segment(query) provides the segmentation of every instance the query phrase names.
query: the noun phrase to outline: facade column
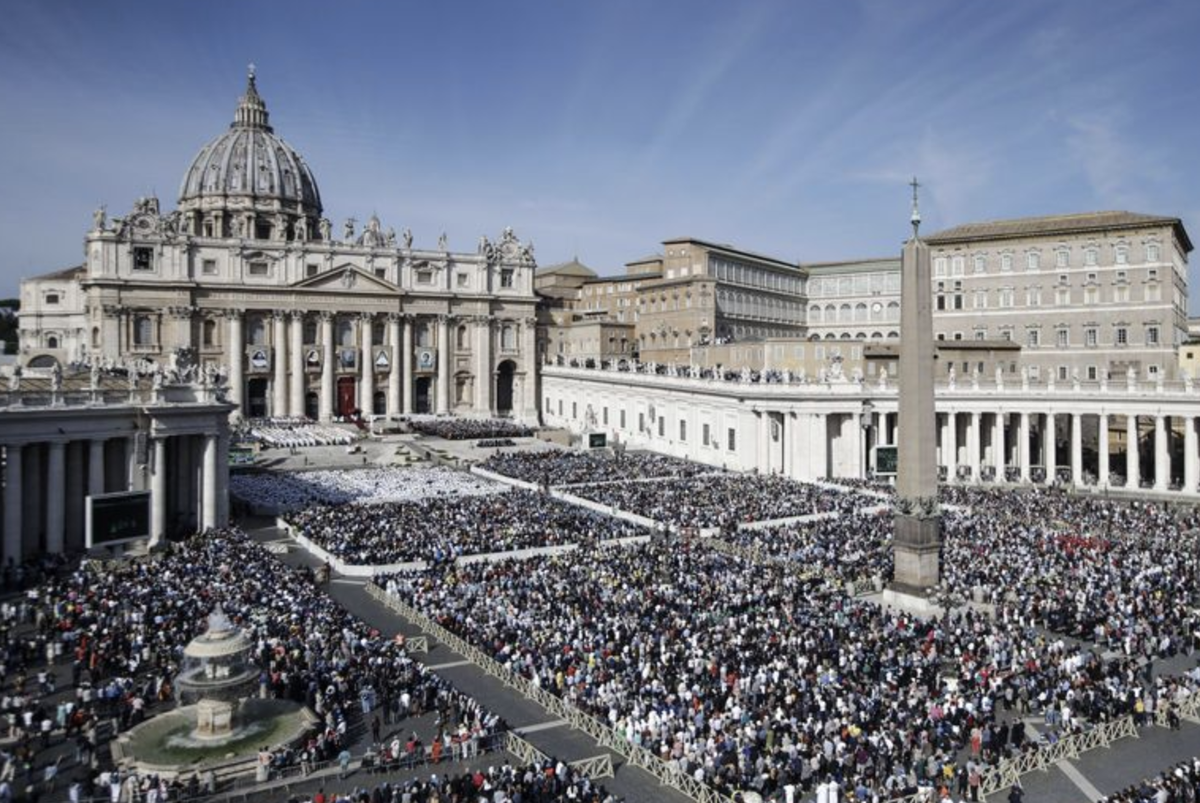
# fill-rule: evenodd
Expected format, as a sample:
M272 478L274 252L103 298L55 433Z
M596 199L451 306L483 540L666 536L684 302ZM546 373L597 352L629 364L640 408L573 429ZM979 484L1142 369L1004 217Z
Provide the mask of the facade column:
M1106 412L1101 412L1098 417L1098 484L1103 487L1109 486L1110 464L1108 416Z
M492 321L490 317L485 315L475 318L476 380L476 391L475 406L477 414L490 417L493 413L492 404L492 387L493 383L492 368L492 340L491 333Z
M206 530L217 527L217 466L218 436L214 434L206 434L204 440L202 474L202 497L200 530Z
M980 456L981 449L980 440L980 425L981 413L972 411L969 415L969 424L967 456L971 470L971 482L976 483L980 482L981 461Z
M388 314L388 321L387 346L391 355L387 380L387 388L386 411L389 418L394 418L400 415L401 409L401 373L403 364L401 358L401 318L400 314L393 312Z
M1154 459L1155 469L1154 490L1159 491L1165 491L1169 488L1170 458L1167 443L1166 418L1163 414L1155 415L1155 452Z
M65 508L64 499L66 482L64 454L66 444L62 441L51 441L48 446L46 501L46 551L51 554L58 554L63 552L65 540Z
M1001 411L994 414L993 439L995 482L1003 483L1007 481L1006 473L1007 459L1006 452L1005 413Z
M166 463L166 437L154 437L153 442L153 461L151 477L151 506L150 541L152 545L160 542L165 535L166 519L166 481L168 470Z
M1020 468L1020 481L1027 484L1030 479L1031 460L1030 437L1030 413L1022 411L1020 415L1019 426L1019 436L1020 440L1017 451L1017 458Z
M323 353L322 363L321 390L319 405L320 421L329 422L333 419L334 409L334 373L335 361L334 338L334 316L332 312L321 311L321 338Z
M1072 482L1074 486L1079 487L1084 485L1082 473L1082 413L1074 412L1071 416L1071 458Z
M360 396L358 406L364 416L370 417L374 412L374 404L373 313L361 313L360 318L362 352L360 360Z
M245 385L244 366L243 310L227 310L226 314L228 318L228 342L226 346L226 351L229 362L229 401L235 405L234 415L241 415L243 408L244 391Z
M1127 415L1126 434L1126 488L1136 489L1140 487L1140 466L1138 436L1138 421L1136 415Z
M449 412L450 382L450 361L449 357L450 343L450 315L438 315L437 342L437 364L438 368L437 383L436 413L442 415Z
M405 315L403 319L403 328L402 351L401 359L397 360L396 369L402 371L402 401L401 408L404 415L412 414L413 404L414 362L413 353L413 320L411 315Z
M1043 464L1046 474L1045 483L1050 484L1055 483L1057 474L1056 453L1056 426L1054 413L1045 413L1044 418L1043 441Z
M22 445L8 444L5 448L6 459L5 466L3 555L4 561L12 560L14 564L19 564L23 558L22 535L23 474Z
M124 456L126 464L126 475L122 490L145 490L144 477L142 466L138 461L137 435L125 439L125 447ZM108 487L108 480L102 480L102 491ZM143 433L143 437L150 437ZM103 470L100 475L103 477Z
M758 473L765 475L770 473L768 456L769 442L769 425L770 417L767 411L756 411L758 432L757 433L757 450L755 465Z
M294 418L302 418L305 414L305 373L306 369L303 340L304 334L304 315L302 311L294 310L289 313L290 319L290 344L288 357L290 365L290 375L288 415Z
M536 353L536 318L532 315L522 320L520 363L522 370L521 391L522 419L527 423L536 424L538 420Z
M1184 485L1183 490L1188 493L1193 493L1197 492L1198 473L1200 473L1200 458L1197 454L1197 441L1196 418L1189 415L1182 418L1184 426Z
M272 389L273 393L272 408L271 412L273 417L284 417L288 415L288 399L287 376L288 363L287 356L287 324L286 315L283 310L274 310L273 315L273 330L272 334L273 348L273 356L272 360L273 374Z

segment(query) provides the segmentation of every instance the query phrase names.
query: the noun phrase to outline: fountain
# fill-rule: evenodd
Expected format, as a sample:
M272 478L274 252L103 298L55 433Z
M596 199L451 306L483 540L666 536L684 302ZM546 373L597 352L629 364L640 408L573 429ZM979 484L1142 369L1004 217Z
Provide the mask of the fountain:
M183 667L175 679L178 707L141 723L113 742L114 759L119 765L171 777L195 770L214 770L225 776L253 772L258 749L266 744L274 750L297 742L318 720L308 709L292 701L255 698L259 671L250 657L254 644L218 607L209 616L207 630L186 645Z

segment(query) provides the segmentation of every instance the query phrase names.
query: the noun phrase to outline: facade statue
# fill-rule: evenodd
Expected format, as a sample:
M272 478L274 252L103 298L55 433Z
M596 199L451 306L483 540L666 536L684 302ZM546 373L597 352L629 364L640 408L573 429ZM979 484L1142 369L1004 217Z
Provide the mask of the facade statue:
M100 389L101 377L101 371L99 363L96 359L93 358L90 365L89 378L91 391L95 392Z
M331 241L332 223L326 218L321 218L318 225L319 230L322 241L327 242Z
M61 391L62 389L63 376L62 369L58 363L55 363L51 371L50 386L52 392L57 393Z
M307 240L307 219L302 217L295 221L293 228L295 241L303 243Z
M394 248L396 244L396 233L393 227L389 227L385 236L385 245L390 248Z
M8 386L8 391L14 393L20 390L22 375L22 370L19 365L13 367L12 371L9 377Z
M448 250L448 240L447 235L444 231L439 237L437 244L438 250L444 252Z
M102 205L93 212L93 231L102 232L106 229L106 207Z
M403 230L402 237L403 247L408 250L411 250L413 242L413 235L410 229L407 227Z
M344 223L343 228L343 239L345 242L349 242L353 241L355 228L355 218L347 218Z

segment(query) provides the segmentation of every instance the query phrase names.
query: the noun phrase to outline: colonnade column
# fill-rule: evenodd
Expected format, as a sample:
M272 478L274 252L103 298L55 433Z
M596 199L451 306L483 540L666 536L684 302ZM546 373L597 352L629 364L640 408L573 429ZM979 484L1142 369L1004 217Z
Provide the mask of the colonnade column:
M304 313L298 310L290 311L290 344L289 353L290 371L289 402L288 413L291 417L298 418L305 416L305 364L303 339L304 335Z
M449 357L450 341L450 315L438 315L437 344L438 348L437 353L438 371L437 376L436 411L439 415L449 413L450 379L450 361Z
M228 342L226 348L229 361L229 399L236 407L235 414L240 414L242 410L245 383L244 372L244 357L243 314L242 310L226 310L229 323L228 332Z
M1136 415L1126 415L1126 487L1133 489L1140 488L1140 475L1138 433L1138 421Z
M946 456L945 462L947 469L947 482L954 482L957 478L958 455L957 430L957 412L947 412L947 444L945 448Z
M321 392L319 402L320 421L328 422L332 420L334 411L334 369L335 365L333 312L321 311L321 338L323 353L322 363Z
M1109 439L1108 416L1106 412L1101 412L1098 417L1098 484L1107 488L1109 482L1110 468Z
M14 563L20 563L23 557L22 550L22 512L23 496L22 477L23 471L22 446L17 444L8 444L5 448L6 455L4 501L4 561L11 559Z
M1164 491L1168 489L1168 485L1170 469L1170 457L1167 445L1166 416L1160 414L1155 416L1155 469L1154 490L1159 491Z
M397 370L402 370L402 413L406 415L412 413L413 399L414 364L413 355L413 323L411 315L405 315L403 321L402 359L397 360Z
M757 452L755 465L760 474L768 474L770 466L768 457L769 441L769 430L770 418L766 411L755 411L758 426L756 450Z
M1072 482L1076 487L1084 485L1082 474L1082 414L1074 411L1071 415L1071 460Z
M981 465L980 454L980 413L976 412L969 413L968 454L968 458L971 471L971 481L977 484L980 480L980 469Z
M59 554L63 552L65 535L65 472L64 453L66 444L62 441L52 441L48 444L47 483L45 490L46 508L46 551L51 554Z
M522 385L521 401L522 417L528 422L536 422L538 406L537 402L536 361L536 317L530 316L523 320L521 351Z
M388 341L391 354L391 359L389 365L387 399L387 415L392 418L401 414L401 380L402 372L406 366L402 360L401 335L401 317L399 313L388 313Z
M995 482L1006 482L1006 461L1005 413L1001 411L994 413L993 442L995 477Z
M1017 456L1020 468L1020 481L1027 484L1030 479L1031 458L1030 441L1030 413L1022 411L1020 415L1019 426L1019 435L1020 441L1018 445Z
M287 323L285 311L276 309L273 313L273 329L272 338L274 352L272 362L273 371L272 392L273 399L271 414L275 417L285 417L288 413L287 370Z
M1189 493L1195 493L1197 489L1198 476L1200 465L1197 453L1197 442L1196 419L1189 415L1182 418L1184 426L1184 484L1183 491Z
M166 437L154 437L153 442L153 463L151 477L151 506L150 541L152 545L160 542L165 535L166 517L166 478L168 471L166 463Z
M1055 413L1045 413L1044 417L1043 438L1043 462L1045 473L1045 483L1050 484L1055 483L1057 476L1056 433Z
M360 372L360 396L358 406L364 415L369 416L374 413L374 399L373 314L364 312L360 316L362 350Z
M206 530L217 526L217 466L218 436L214 434L206 434L204 438L202 476L202 495L201 520L199 524L201 530Z
M101 439L94 439L88 442L88 457L89 461L87 493L92 496L103 494L105 490L105 463L104 459L105 441Z

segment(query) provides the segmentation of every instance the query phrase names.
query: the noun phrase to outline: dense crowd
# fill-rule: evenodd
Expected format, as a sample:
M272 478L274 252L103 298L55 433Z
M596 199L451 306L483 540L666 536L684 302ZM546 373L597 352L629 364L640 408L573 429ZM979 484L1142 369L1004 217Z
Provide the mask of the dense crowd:
M842 581L855 581L871 577L890 578L892 571L891 539L892 535L892 516L889 510L875 513L857 513L813 521L728 533L725 538L738 545L761 550L767 554L800 564L807 570L818 571Z
M439 417L435 418L413 418L408 425L415 432L448 440L472 440L488 438L504 438L531 437L534 433L533 429L517 422L505 419L482 419Z
M490 803L558 803L562 801L577 801L581 803L619 803L619 799L584 776L577 774L568 764L548 760L542 763L516 767L507 764L444 777L434 773L428 778L397 782L385 782L372 788L357 788L346 794L335 793L328 795L322 790L308 799L309 803L439 803L486 801Z
M1100 798L1096 803L1196 803L1200 798L1200 757L1189 761L1185 761L1160 773L1116 793Z
M384 565L416 561L445 562L461 556L647 535L646 529L610 516L565 503L535 491L515 490L506 493L462 498L430 498L409 503L373 505L369 510L353 505L309 507L292 515L289 520L306 538L336 557L355 565Z
M588 451L545 451L535 452L504 453L491 456L480 466L490 471L519 480L544 485L556 486L628 480L667 478L688 478L717 472L714 468L697 463L648 452L625 452L618 454Z
M1104 659L1087 647L1039 634L1033 614L1006 607L994 621L968 607L929 623L833 592L819 580L805 580L789 566L757 564L686 542L660 542L623 548L597 548L523 561L446 566L376 578L382 586L480 647L505 666L608 723L626 739L719 789L746 788L773 795L790 783L807 792L829 776L840 786L888 796L942 783L944 773L978 776L981 765L1029 748L1020 716L1041 713L1053 738L1126 714L1145 714L1170 704L1196 684L1195 678L1157 678L1148 685L1139 654Z
M273 418L271 419L252 419L245 422L234 435L237 440L259 442L267 446L281 448L293 448L315 446L348 445L355 441L355 436L346 430L332 426L317 424L306 418Z
M339 505L349 503L411 502L436 497L449 499L505 492L508 487L467 473L440 467L428 468L384 467L346 470L328 470L286 473L280 472L242 473L230 475L230 494L252 505L286 513L317 504Z
M318 716L321 724L294 757L312 762L333 759L346 748L351 725L375 710L392 717L438 710L444 725L484 736L504 726L500 720L415 661L394 640L373 630L238 530L217 531L177 544L165 555L106 567L102 570L86 565L26 593L19 603L0 605L5 711L16 762L26 755L32 771L38 771L47 733L65 727L66 738L77 740L76 760L86 766L97 767L98 723L112 723L116 730L126 729L172 699L172 683L183 646L204 629L208 614L219 604L255 645L251 658L261 669L260 694L306 703ZM60 654L70 665L75 696L55 701L51 660ZM88 778L93 790L100 782L94 772ZM126 776L117 783L141 783Z
M650 518L662 523L685 527L709 528L714 527L731 528L741 523L781 519L828 512L848 513L876 502L853 492L841 492L776 476L734 474L701 475L683 479L586 485L573 488L572 493L588 500Z

